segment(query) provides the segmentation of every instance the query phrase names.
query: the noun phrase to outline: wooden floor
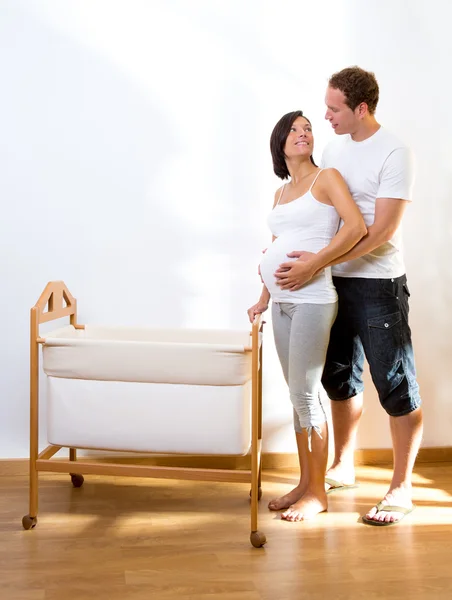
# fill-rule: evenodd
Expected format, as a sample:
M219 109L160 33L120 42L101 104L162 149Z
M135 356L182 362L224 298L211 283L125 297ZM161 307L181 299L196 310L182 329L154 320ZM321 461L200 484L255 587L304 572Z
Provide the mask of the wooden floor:
M253 549L249 542L249 485L86 476L84 487L74 490L67 476L47 474L41 475L39 524L34 530L23 531L21 517L27 513L27 479L22 476L0 477L0 600L279 600L452 599L452 464L422 465L416 469L415 489L416 511L398 526L381 528L362 525L358 518L387 488L390 472L386 467L360 467L358 473L360 488L330 495L330 511L307 523L287 523L266 509L268 499L285 492L297 481L295 472L265 471L259 529L267 534L268 544L262 549Z

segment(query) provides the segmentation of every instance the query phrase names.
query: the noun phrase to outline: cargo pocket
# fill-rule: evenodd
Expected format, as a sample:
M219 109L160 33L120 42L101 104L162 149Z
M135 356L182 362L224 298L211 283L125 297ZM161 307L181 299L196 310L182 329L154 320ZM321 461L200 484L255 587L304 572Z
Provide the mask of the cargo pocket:
M379 317L368 319L369 335L372 354L374 358L388 365L393 365L401 359L402 353L402 316L400 311Z

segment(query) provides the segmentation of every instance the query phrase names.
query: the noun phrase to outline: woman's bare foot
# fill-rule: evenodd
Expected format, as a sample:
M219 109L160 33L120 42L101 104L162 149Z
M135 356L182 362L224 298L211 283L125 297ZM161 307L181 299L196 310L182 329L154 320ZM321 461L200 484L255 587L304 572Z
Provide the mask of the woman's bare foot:
M290 506L281 516L282 519L294 522L311 519L318 514L327 510L327 498L326 493L315 494L315 493L307 491L300 500Z
M301 499L303 495L306 491L306 486L300 484L289 493L278 498L273 499L269 502L268 507L270 510L275 511L286 510L293 504L297 502Z

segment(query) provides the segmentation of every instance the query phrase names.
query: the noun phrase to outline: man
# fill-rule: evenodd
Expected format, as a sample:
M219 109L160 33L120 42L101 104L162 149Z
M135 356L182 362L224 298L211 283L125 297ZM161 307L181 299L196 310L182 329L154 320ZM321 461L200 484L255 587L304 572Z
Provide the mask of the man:
M415 374L414 357L408 320L408 292L401 243L401 222L406 206L411 200L413 178L411 154L408 148L376 121L375 112L379 97L379 87L374 75L356 66L337 72L330 78L326 94L326 118L340 138L331 142L324 151L321 166L337 168L346 181L354 199L363 214L369 232L356 246L333 263L333 278L339 297L339 312L332 329L323 378L323 384L331 400L335 447L335 457L327 478L331 491L354 485L354 450L358 425L362 412L363 370L364 354L369 364L371 375L382 405L389 416L394 458L394 469L391 483L386 496L363 517L364 522L374 525L389 525L399 522L413 509L411 487L412 472L422 436L422 420L421 401ZM288 255L299 260L282 264L276 274L282 289L298 289L312 277L312 259L308 252L294 252Z

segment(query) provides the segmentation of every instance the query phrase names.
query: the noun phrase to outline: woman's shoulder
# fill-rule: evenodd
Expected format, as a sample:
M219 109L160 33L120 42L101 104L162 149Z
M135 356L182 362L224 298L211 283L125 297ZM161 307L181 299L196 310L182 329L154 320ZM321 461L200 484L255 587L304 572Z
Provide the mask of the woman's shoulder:
M274 200L273 207L275 207L282 195L286 184L285 183L277 189L274 195Z
M336 176L342 177L340 173L336 168L332 167L324 167L326 168L322 168L321 171L324 177L338 177Z
M322 169L319 175L318 179L325 183L327 185L336 183L341 180L344 180L341 174L336 168L332 167L328 167Z

